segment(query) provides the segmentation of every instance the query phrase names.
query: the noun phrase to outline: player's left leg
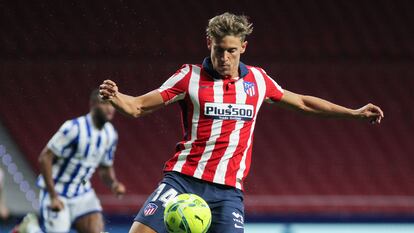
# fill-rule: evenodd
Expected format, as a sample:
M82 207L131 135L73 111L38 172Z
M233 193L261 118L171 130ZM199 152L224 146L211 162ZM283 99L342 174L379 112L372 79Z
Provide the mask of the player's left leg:
M73 198L69 199L69 203L68 206L70 209L72 224L77 230L78 232L85 233L99 233L104 231L104 225L103 218L101 213L102 209L100 202L93 190Z
M210 200L209 204L212 214L212 221L211 226L208 232L211 233L220 233L224 232L229 233L244 233L244 213L243 194L239 189L220 188L214 187L214 192L215 201ZM209 195L210 199L213 196Z
M104 228L103 218L101 213L100 212L96 212L81 217L76 220L74 224L75 227L78 232L83 233L98 233L103 232Z
M229 203L222 203L222 205L217 207L211 208L212 214L212 221L209 233L219 233L223 232L230 233L244 233L244 212L243 208L237 207Z

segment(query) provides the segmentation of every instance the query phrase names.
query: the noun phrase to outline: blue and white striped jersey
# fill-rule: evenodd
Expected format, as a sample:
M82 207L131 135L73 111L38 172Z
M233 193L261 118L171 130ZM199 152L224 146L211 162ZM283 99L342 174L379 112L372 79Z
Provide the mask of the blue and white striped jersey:
M107 122L102 129L96 128L92 122L91 113L65 122L50 140L46 146L58 157L53 161L52 174L55 184L55 188L56 192L65 197L73 197L85 193L92 189L90 180L95 170L99 165L112 166L118 138L117 132L111 123ZM38 179L38 186L42 188L46 188L42 174Z

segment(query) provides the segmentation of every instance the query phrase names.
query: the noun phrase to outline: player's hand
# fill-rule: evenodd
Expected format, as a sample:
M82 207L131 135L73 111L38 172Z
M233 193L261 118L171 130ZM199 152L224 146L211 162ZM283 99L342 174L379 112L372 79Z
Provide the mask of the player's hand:
M384 117L384 113L383 112L379 107L370 103L366 105L357 110L358 115L360 118L369 120L370 123L375 124L379 124Z
M116 84L116 83L111 80L104 80L102 84L99 87L99 91L101 98L105 100L109 100L116 96L118 92L118 88Z
M51 197L51 203L49 207L52 211L59 211L63 209L64 207L64 205L62 201L57 197L53 197L52 199Z
M111 187L113 193L119 198L120 198L125 194L126 190L125 186L120 182L116 182L112 185L112 189Z

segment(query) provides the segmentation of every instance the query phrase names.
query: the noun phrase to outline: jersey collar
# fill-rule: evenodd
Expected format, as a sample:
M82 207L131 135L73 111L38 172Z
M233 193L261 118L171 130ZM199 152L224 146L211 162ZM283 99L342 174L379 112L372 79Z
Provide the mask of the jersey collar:
M203 69L212 77L216 79L221 79L223 78L218 72L214 70L210 57L206 57L203 62L202 65ZM249 72L248 68L247 67L244 63L240 62L239 61L239 66L240 78L244 78Z

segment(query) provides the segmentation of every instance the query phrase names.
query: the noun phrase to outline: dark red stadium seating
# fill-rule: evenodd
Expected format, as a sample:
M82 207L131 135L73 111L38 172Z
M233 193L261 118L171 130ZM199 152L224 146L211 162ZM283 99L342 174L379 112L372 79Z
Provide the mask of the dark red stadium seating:
M370 101L384 108L386 117L381 126L371 126L365 122L307 117L272 106L264 106L260 114L256 130L251 173L246 186L246 204L250 212L299 213L303 212L368 213L414 213L413 194L414 150L412 144L414 128L412 105L414 81L413 4L409 1L345 1L291 1L287 0L277 1L211 1L207 4L199 4L195 1L178 2L170 0L141 3L137 1L104 1L99 3L66 1L62 2L9 1L2 3L0 53L0 117L37 172L37 156L49 138L64 120L86 113L88 109L88 95L103 79L110 78L117 81L122 91L137 95L156 88L183 63L198 63L208 54L204 40L204 28L208 19L215 14L229 11L248 14L254 23L255 31L249 40L249 47L244 62L261 66L285 88L295 92L314 95L351 107L358 107ZM117 115L114 123L119 132L120 138L116 161L116 167L119 179L125 182L131 195L136 195L136 203L130 200L107 205L108 210L132 212L137 210L143 195L149 194L162 176L163 162L173 154L175 143L182 137L177 106L170 106L156 114L136 120ZM95 182L99 193L109 194L100 182Z
M178 59L195 59L193 55L203 55L206 51L204 44L204 29L208 19L213 15L227 11L248 14L254 23L255 31L251 38L251 48L247 57L267 60L269 56L274 60L297 60L304 61L338 59L396 59L413 58L414 46L412 42L412 3L408 0L389 1L385 0L372 1L344 0L333 1L325 0L314 1L300 0L264 0L256 2L246 1L210 1L204 5L193 1L150 1L143 4L137 1L98 1L79 2L69 1L28 2L19 0L2 2L2 41L0 45L2 56L15 58L22 54L26 57L50 58L55 57L70 57L85 58L89 57L110 58L115 57L141 59L153 58Z

